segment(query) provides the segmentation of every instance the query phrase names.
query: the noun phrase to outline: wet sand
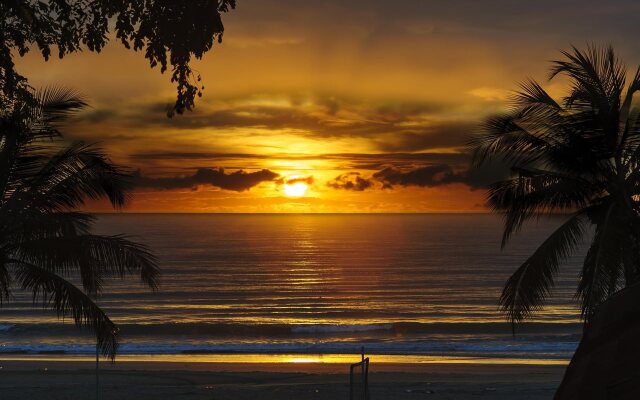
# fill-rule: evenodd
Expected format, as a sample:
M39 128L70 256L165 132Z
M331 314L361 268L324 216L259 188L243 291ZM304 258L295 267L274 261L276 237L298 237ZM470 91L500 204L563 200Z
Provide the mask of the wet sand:
M296 363L229 363L126 361L113 364L100 362L100 400L147 399L266 400L279 399L349 399L349 366L344 364ZM566 367L561 365L399 364L373 364L369 375L371 398L375 400L400 399L510 399L516 400L551 399ZM0 356L0 398L4 400L25 399L96 399L95 364L89 361L3 360Z

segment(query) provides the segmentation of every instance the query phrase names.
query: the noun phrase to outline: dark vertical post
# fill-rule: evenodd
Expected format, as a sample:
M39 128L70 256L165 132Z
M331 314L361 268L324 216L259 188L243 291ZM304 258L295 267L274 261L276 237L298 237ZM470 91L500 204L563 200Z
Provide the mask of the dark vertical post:
M350 385L350 394L349 398L350 400L354 400L353 397L354 388L353 387L353 365L351 365L350 368L350 379L349 377Z
M365 400L370 400L370 394L368 384L369 361L369 358L367 358L365 363L366 365L366 371L364 375L364 396Z
M360 378L361 376L361 386L362 394L361 396L362 400L366 400L367 399L366 394L366 372L367 374L366 367L366 363L363 359L362 364L362 372Z
M99 348L98 341L96 341L96 400L99 400Z
M364 346L362 346L361 349L361 356L362 372L361 376L362 394L362 399L365 400L367 399L366 390L366 376L367 372L366 368L365 357Z

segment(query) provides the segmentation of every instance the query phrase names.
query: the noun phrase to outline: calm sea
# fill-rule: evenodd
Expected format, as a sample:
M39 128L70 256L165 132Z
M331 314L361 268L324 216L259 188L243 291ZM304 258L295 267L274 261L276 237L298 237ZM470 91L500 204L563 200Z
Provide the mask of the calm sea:
M133 279L109 285L99 303L121 327L122 343L120 354L343 354L359 352L362 345L368 353L459 357L552 360L568 360L580 337L579 312L572 297L581 255L576 255L563 267L553 297L543 312L512 336L510 327L498 310L497 301L505 279L563 219L554 216L527 227L504 251L500 249L501 219L488 215L133 215L100 215L97 230L104 234L127 233L150 245L160 259L163 275L160 291L153 294ZM16 292L14 300L0 309L0 352L18 354L92 354L94 350L90 336L79 333L70 322L60 323L52 313L32 308L30 297Z

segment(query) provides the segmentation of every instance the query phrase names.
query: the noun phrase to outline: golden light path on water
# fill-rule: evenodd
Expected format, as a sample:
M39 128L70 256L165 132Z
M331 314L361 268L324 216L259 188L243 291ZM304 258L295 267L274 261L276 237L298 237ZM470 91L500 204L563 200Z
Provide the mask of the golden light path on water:
M136 362L188 363L237 364L350 364L358 362L360 356L355 354L323 354L319 355L307 354L208 354L150 355L128 355L117 356L117 363ZM458 357L446 356L416 355L384 355L372 354L367 356L372 364L401 364L408 365L431 364L467 364L490 365L567 365L569 360L547 359ZM58 355L7 355L2 357L2 361L32 361L55 362L86 362L95 361L95 357L90 356Z

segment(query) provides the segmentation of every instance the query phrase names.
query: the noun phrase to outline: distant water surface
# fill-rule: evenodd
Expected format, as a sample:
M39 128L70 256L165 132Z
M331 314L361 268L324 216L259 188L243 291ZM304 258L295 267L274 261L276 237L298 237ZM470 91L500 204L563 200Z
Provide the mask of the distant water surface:
M109 285L99 303L122 328L122 354L216 354L220 353L317 354L357 353L362 345L368 353L539 360L568 360L580 337L579 312L572 298L581 254L570 259L561 271L556 289L545 310L513 336L496 303L505 280L551 231L563 221L562 217L549 217L527 227L504 251L500 251L501 221L497 216L472 214L352 215L119 214L99 216L98 231L108 234L127 233L148 244L159 257L163 273L160 292L150 292L133 279ZM0 353L51 354L91 354L94 350L89 337L79 334L70 323L60 324L52 313L31 308L30 296L17 293L13 302L0 309Z

